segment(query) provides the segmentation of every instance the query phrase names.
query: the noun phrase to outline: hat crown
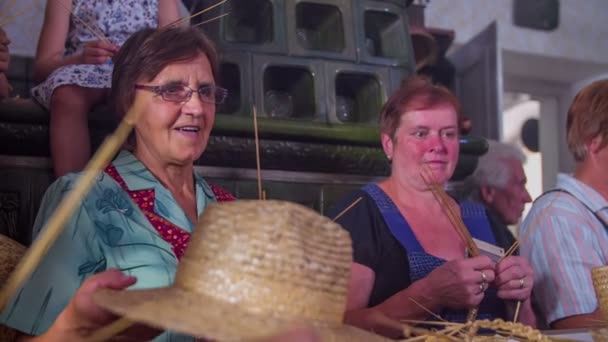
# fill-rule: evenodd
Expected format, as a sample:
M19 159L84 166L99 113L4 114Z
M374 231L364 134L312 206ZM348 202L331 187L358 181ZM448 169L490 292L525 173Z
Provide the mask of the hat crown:
M352 246L349 234L337 224L309 209L294 202L270 201L237 201L210 205L204 212L184 254L177 272L175 286L238 305L243 309L253 313L284 318L305 319L341 324L346 304L346 295L352 256Z

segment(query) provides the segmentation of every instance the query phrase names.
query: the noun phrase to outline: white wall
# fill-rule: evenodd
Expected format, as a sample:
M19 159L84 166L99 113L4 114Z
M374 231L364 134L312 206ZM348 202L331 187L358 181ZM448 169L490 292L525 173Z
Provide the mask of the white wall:
M24 9L26 11L17 17L10 23L3 27L11 41L9 48L12 55L27 56L34 56L38 39L44 16L44 10L46 5L46 1L34 0L0 0L0 17L5 18L9 16L21 13Z
M510 51L581 61L600 63L607 63L608 49L608 0L559 0L560 8L559 27L553 31L542 31L517 27L513 25L512 14L513 0L431 0L425 11L426 25L433 27L452 29L456 30L455 44L463 44L494 20L498 23L500 41L503 48Z
M531 93L541 97L553 97L557 106L556 117L558 153L556 163L561 172L572 172L574 164L566 145L565 134L566 112L575 93L595 78L608 77L608 21L605 17L608 13L608 0L560 0L559 27L553 31L543 31L518 27L512 23L513 0L431 0L425 11L426 26L454 30L455 36L454 46L457 47L467 42L490 23L496 20L498 32L498 45L502 53L504 87L506 91Z

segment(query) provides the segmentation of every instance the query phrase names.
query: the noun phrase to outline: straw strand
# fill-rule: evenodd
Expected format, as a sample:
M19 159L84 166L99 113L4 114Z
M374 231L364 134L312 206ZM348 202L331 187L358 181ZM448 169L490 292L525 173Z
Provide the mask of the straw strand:
M443 322L423 322L427 324L443 325L448 327L438 331L434 331L412 327L408 325L404 325L403 329L405 337L415 335L419 336L399 341L405 342L422 341L476 341L474 340L485 341L482 337L487 337L487 341L503 340L538 341L548 341L553 340L544 335L538 330L520 323L507 322L501 319L493 320L477 320L472 322L462 323L454 323L446 324ZM497 334L493 336L481 336L476 334L481 329L491 329ZM459 333L459 337L454 337L455 333ZM467 329L466 333L460 331Z
M192 15L181 18L174 21L166 25L166 27L169 27L181 24L186 21L205 13L216 7L221 5L227 1L228 0L223 0L213 5L208 7Z
M432 172L423 166L423 174L421 174L422 178L426 185L430 187L432 193L443 209L454 228L467 247L471 256L477 256L481 254L477 246L474 242L470 233L464 224L459 214L456 213L450 203L449 197L442 188L432 182Z
M437 314L433 312L429 309L427 308L423 305L412 298L410 297L407 298L423 310L428 313L432 316L440 320L441 321L447 322L447 321Z
M349 211L351 209L363 199L363 197L359 197L354 201L347 207L338 214L332 219L332 221L336 221Z
M196 24L191 26L194 27L195 27L206 24L213 21L221 19L221 18L226 16L230 14L230 12L228 12L223 14L222 14L212 18Z
M449 198L445 191L436 184L432 182L432 172L425 166L422 167L421 176L426 185L430 188L433 195L447 215L455 230L467 247L470 256L474 257L480 255L480 252L477 246L474 242L460 215L455 213L450 203ZM475 320L478 314L478 308L476 307L469 310L467 316L467 321L471 321Z
M87 341L92 342L102 342L108 340L134 325L134 322L124 317L122 317L106 326L99 329L94 332L91 336L87 338Z
M253 115L254 137L255 142L256 162L257 181L258 189L258 195L260 200L263 200L261 173L260 155L259 144L258 128L257 119L257 113L255 105L253 107Z
M8 0L7 3L7 5L2 5L2 12L7 14L7 15L12 12L13 6L14 8L17 2L16 0ZM2 21L7 17L4 17L0 16L0 21Z
M10 17L0 19L0 26L5 26L11 23L18 17L22 15L28 11L34 8L36 4L37 3L33 2L29 6L25 8L13 15L9 16Z
M442 207L456 231L463 240L463 242L467 243L466 234L462 233L467 230L460 218L459 220L459 215L455 213L452 206L449 202L447 195L438 185L432 182L433 177L431 172L427 169L423 167L423 171L427 174L426 175L422 175L426 185L429 186L434 197Z
M513 322L517 322L522 302L520 301L522 300L518 300L516 305L515 314L514 312Z

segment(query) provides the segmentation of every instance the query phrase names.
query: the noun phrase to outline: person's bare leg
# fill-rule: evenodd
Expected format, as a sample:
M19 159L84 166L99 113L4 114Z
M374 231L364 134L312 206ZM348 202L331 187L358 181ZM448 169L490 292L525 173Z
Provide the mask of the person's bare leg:
M71 172L77 172L82 170L86 164L91 154L88 125L88 114L93 107L101 102L105 97L106 91L102 89L85 88L71 85L58 87L53 93L50 105L50 147L55 176L59 177Z

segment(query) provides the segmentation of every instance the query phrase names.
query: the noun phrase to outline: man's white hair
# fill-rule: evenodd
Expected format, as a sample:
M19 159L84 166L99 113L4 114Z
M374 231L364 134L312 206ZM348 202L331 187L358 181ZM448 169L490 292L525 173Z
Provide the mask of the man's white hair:
M507 164L508 161L514 159L519 161L523 164L526 160L525 154L518 148L510 144L487 139L489 146L487 153L480 157L476 168L472 176L474 189L473 193L476 194L481 186L491 186L502 189L506 186L511 176L511 170Z

